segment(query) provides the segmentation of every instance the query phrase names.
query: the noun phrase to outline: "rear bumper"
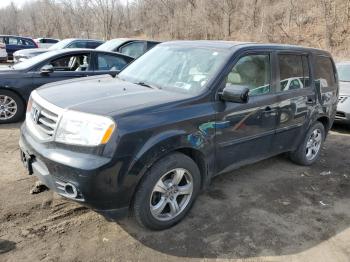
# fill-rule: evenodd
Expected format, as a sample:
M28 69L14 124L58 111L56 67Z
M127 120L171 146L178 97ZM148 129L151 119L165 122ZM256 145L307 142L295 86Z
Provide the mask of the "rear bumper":
M130 187L125 186L126 181L120 181L120 174L121 159L114 161L108 158L73 152L69 150L57 149L51 147L46 144L36 141L28 132L28 131L23 123L19 144L21 151L21 160L26 164L31 166L27 170L34 175L45 185L58 194L71 200L76 201L96 211L109 218L118 218L127 215L129 209L129 205L133 192Z

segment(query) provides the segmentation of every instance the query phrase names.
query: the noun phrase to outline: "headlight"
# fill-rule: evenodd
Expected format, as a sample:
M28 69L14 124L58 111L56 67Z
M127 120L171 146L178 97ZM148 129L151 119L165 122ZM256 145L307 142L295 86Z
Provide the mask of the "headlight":
M55 141L67 144L87 146L95 146L103 144L106 144L109 140L116 126L113 120L107 117L73 111L66 111L63 115L56 132Z

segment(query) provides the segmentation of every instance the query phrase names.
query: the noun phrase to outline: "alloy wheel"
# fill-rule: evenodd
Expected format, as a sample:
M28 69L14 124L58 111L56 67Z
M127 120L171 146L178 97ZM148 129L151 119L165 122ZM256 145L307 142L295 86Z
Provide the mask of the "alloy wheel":
M15 116L17 112L17 104L15 100L12 97L4 95L0 95L0 120L8 120Z
M319 151L321 147L322 141L322 133L320 129L315 129L310 135L306 145L306 158L310 161L314 159L318 154Z
M173 219L179 215L188 205L191 199L193 192L193 178L189 171L182 168L177 168L168 172L161 177L155 185L151 194L150 203L150 211L154 218L161 221L168 221Z

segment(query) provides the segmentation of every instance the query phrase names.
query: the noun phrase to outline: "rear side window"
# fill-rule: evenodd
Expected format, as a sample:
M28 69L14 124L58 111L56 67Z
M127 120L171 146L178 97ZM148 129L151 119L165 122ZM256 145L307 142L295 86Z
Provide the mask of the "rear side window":
M24 39L20 39L19 42L20 45L27 46L35 46L35 45L32 41Z
M94 49L102 44L103 43L97 42L87 42L86 44L86 48L93 49Z
M316 86L323 88L335 88L336 82L335 74L332 60L328 57L324 56L316 56L315 63L315 82Z
M117 71L122 69L129 63L124 58L117 56L106 54L98 54L98 65L97 69L98 71L103 70L115 70Z
M286 91L290 90L301 89L309 86L309 69L308 60L307 56L298 55L290 54L278 54L278 59L280 75L280 87L279 91Z
M126 55L130 56L134 58L138 58L140 56L144 53L144 42L131 42L133 43L129 43L120 48L120 52Z
M44 39L44 43L49 43L49 44L53 43L57 43L58 41L59 40L49 39Z
M67 47L71 48L85 48L86 46L86 42L79 41L75 41L77 42L74 42Z
M147 42L147 50L149 50L156 46L158 43L156 42Z

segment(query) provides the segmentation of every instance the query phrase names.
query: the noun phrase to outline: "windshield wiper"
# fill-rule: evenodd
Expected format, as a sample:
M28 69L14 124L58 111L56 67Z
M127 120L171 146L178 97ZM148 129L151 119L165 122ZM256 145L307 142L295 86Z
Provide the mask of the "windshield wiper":
M135 84L146 87L153 89L162 89L160 88L155 86L141 81L142 82L137 82L133 84Z

